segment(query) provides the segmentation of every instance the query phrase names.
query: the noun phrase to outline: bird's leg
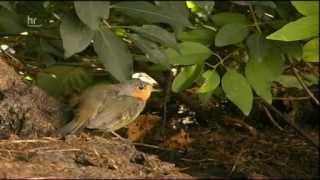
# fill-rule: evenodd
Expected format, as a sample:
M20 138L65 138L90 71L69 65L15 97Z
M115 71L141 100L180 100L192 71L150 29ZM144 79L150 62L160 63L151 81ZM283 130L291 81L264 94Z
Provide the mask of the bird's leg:
M110 131L110 133L112 133L115 137L116 135L116 138L121 140L126 143L131 144L133 143L128 139L124 138L120 135L114 131Z

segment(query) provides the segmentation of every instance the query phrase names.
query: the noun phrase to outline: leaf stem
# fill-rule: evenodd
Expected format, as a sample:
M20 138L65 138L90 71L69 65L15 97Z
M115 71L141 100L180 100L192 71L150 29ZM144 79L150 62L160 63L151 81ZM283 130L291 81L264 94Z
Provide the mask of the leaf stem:
M128 26L110 26L111 29L120 28L126 29L130 29L132 27Z
M221 56L219 54L215 53L212 54L217 57L219 61L217 64L213 65L212 65L208 63L205 64L214 69L215 69L220 65L222 65L225 69L226 67L224 64L224 62L232 56L235 52L239 50L240 49L237 49L233 51L227 55L223 58L221 58Z
M254 11L252 5L249 6L250 12L254 21L254 24L258 32L261 34L263 32L261 30L258 22Z
M290 58L288 58L291 65L292 71L293 69L294 74L296 77L301 86L302 86L307 93L314 101L317 105L320 105L320 102L319 101L315 96L310 90L307 86L302 79L300 73L299 75L299 71L293 66L293 60Z
M216 28L208 25L202 24L200 25L205 28L213 31L216 32L218 30Z

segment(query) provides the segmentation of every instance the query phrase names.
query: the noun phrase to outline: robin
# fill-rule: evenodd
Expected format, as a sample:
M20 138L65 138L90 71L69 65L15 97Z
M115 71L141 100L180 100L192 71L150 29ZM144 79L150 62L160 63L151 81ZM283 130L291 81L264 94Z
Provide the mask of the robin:
M64 136L68 134L74 134L84 127L90 129L96 129L110 132L119 137L114 131L126 126L137 118L139 114L143 111L144 107L152 92L157 90L153 88L153 84L142 81L139 79L133 79L126 82L117 84L98 84L84 91L77 100L79 107L76 112L76 115L74 119L59 130L59 133Z

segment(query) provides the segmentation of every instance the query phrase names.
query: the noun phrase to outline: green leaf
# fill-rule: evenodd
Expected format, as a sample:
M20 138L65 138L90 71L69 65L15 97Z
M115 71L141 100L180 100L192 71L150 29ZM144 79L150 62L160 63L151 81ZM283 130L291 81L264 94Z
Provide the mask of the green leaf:
M177 93L178 92L179 92L190 87L195 80L199 77L199 75L203 68L203 64L199 64L201 65L195 65L189 66L182 68L181 72L176 76L172 84L172 91Z
M319 13L319 1L291 1L292 5L297 9L299 13L305 16L314 15L318 15Z
M98 55L98 59L103 63L106 68L106 70L110 72L116 79L120 81L124 81L130 79L131 75L133 71L133 61L130 53L125 43L112 32L111 30L101 27L101 29L95 34L94 41L94 48L96 52Z
M212 55L212 51L205 46L199 43L193 42L183 42L178 45L180 53L179 53L173 49L169 48L165 50L169 58L171 64L187 65L196 64L200 64L202 63L208 58Z
M218 73L214 70L209 70L202 74L203 79L204 77L204 82L201 87L197 90L197 93L206 93L215 90L218 85L219 85L220 81L220 77Z
M60 30L61 36L63 42L63 46L65 50L65 54L64 55L66 59L76 53L80 52L86 48L90 43L93 38L94 34L94 31L93 31L84 24L75 16L65 16L62 20L62 22L60 26Z
M266 39L265 38L262 34L258 33L253 33L255 34L252 34L247 38L246 43L249 49L250 57L250 58L255 60L256 61L261 62L265 56L266 56L268 52L269 46Z
M304 81L307 86L318 85L319 83L319 78L318 76L314 74L310 74L304 73L303 75L302 73L303 79Z
M291 75L281 75L280 77L275 80L277 82L284 86L284 87L289 88L294 88L303 89L303 88L300 84L296 77Z
M167 66L169 63L169 59L163 49L162 49L155 43L136 34L129 34L129 38L134 41L132 42L144 53L145 53L147 59L152 62L158 64L162 64Z
M302 47L300 43L301 42L294 41L290 42L286 42L282 41L279 44L281 49L283 53L287 54L289 57L294 58L298 60L301 60L302 58Z
M36 76L36 80L37 86L38 86L43 89L51 95L56 96L67 95L73 93L75 92L73 91L79 91L87 87L88 87L88 85L92 83L93 78L85 69L81 67L69 66L58 65L54 65L39 72Z
M98 30L99 29L99 25L101 21L101 19L108 19L109 15L109 6L110 2L108 1L75 1L74 4L76 12L79 17L83 23L90 27L90 28L94 30Z
M205 45L209 45L213 43L214 42L214 38L216 33L211 30L206 29L202 28L198 28L200 29L196 29L189 31L184 31L178 34L177 37L180 41L191 41L201 43Z
M257 95L263 98L267 103L271 104L272 102L272 96L271 91L272 81L273 81L279 77L283 70L285 60L281 54L280 50L275 42L271 42L266 40L264 44L266 45L263 45L270 48L268 48L262 49L265 56L261 61L257 61L256 59L250 59L249 63L247 63L245 70L245 74L248 81L255 91Z
M216 35L215 40L215 45L218 47L220 47L228 45L235 44L239 43L245 39L249 32L248 30L248 26L246 24L240 23L231 23L233 24L228 24L224 26L220 29Z
M14 12L4 8L0 8L0 36L2 33L9 34L18 34L22 32L26 31L26 29L23 25L22 21L18 15Z
M284 41L293 41L305 39L312 37L318 36L319 32L319 16L317 15L311 15L313 16L309 16L303 17L293 22L287 24L277 31L268 36L267 35L267 39L277 40Z
M303 88L296 77L292 75L281 75L280 77L275 80L275 81L279 83L283 86L287 88L297 88L301 90ZM302 74L303 79L304 83L308 86L317 85L319 81L318 77L312 74Z
M182 31L183 30L185 26L190 26L192 25L188 19L190 14L190 13L186 5L186 2L184 1L156 1L156 3L161 10L166 14L168 14L184 21L186 25L182 25L182 26L178 24L171 24L174 29L177 33Z
M240 23L247 24L247 20L245 16L243 14L237 13L224 12L216 14L215 14L211 16L211 20L213 21L215 25L219 26L223 26L227 24L236 23Z
M238 107L239 107L242 112L246 115L250 115L249 114L252 108L253 100L253 95L250 86L245 78L235 70L228 70L224 75L222 79L222 87L228 99Z
M187 26L191 26L191 24L186 16L186 14L183 9L176 9L176 11L173 11L169 9L164 8L165 4L166 3L162 2L161 1L160 6L162 3L162 7L156 6L149 2L141 1L132 2L128 1L124 1L113 5L113 7L130 17L148 22L149 23L165 23L170 25L174 28L176 32L178 32L182 29ZM171 4L174 6L178 6L178 4ZM180 2L169 2L172 3L182 3Z
M145 38L146 38L155 42L157 42L163 45L174 49L178 49L178 45L174 35L170 33L166 30L158 26L154 25L143 25L142 27L138 27L136 26L130 27L130 28L138 33Z
M257 95L263 98L267 103L271 104L272 102L272 97L271 88L272 82L268 77L268 76L270 73L263 62L251 61L246 65L245 72L245 74L248 81L255 91Z
M319 62L319 38L314 38L316 39L313 39L309 41L304 45L303 50L303 60L306 62Z
M13 10L11 6L10 1L0 1L0 6L1 6L7 9L7 10L11 10L12 11Z

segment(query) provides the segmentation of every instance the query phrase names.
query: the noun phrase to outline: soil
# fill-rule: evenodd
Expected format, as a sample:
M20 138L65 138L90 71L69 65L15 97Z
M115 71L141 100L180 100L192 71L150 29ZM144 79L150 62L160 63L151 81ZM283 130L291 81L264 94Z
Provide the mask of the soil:
M54 136L55 131L63 125L65 120L61 112L63 106L55 99L46 95L42 90L32 85L28 85L21 81L21 77L7 64L4 58L0 56L0 179L5 178L181 178L185 179L194 178L243 177L256 177L319 178L319 149L314 147L289 126L282 125L283 131L271 126L260 127L258 122L232 118L228 116L219 116L213 119L208 116L210 122L206 126L199 124L194 116L189 114L179 118L173 112L178 110L173 108L164 126L159 111L155 112L149 108L144 111L136 121L129 125L127 129L123 129L117 132L131 141L119 139L108 134L91 131L84 131L77 135L70 135L62 139ZM317 122L314 127L304 126L302 129L308 137L317 142L319 141L319 126ZM176 102L172 104L180 104Z

